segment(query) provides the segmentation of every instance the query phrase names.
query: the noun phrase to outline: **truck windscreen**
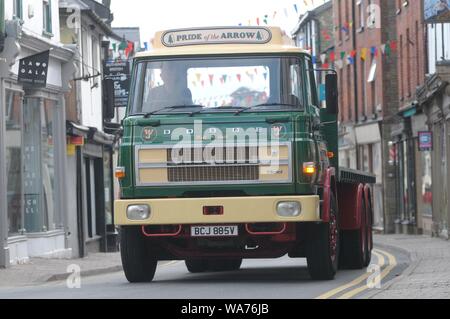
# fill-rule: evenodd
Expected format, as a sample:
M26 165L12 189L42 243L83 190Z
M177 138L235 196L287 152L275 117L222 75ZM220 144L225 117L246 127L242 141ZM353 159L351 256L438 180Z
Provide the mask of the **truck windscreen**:
M170 113L181 109L210 112L234 109L243 111L262 110L285 110L286 108L303 110L304 102L304 91L308 86L304 84L301 59L292 57L268 57L230 58L214 58L180 59L137 62L134 74L135 80L129 114Z

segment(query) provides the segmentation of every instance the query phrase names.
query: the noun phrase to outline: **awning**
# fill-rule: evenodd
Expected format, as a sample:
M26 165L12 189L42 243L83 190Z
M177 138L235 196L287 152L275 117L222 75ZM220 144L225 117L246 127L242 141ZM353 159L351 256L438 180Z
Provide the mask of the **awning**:
M86 140L100 144L110 146L114 144L116 140L114 135L109 134L99 131L95 128L85 126L68 121L67 120L66 127L67 134L74 136L83 136Z

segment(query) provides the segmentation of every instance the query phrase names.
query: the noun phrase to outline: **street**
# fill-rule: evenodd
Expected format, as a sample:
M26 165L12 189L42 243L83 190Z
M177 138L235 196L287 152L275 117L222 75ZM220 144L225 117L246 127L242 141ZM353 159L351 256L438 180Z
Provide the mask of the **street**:
M367 286L368 279L373 275L363 270L340 271L334 281L312 281L308 274L305 259L290 259L286 257L278 260L245 260L241 270L236 272L196 274L189 274L183 262L174 262L164 263L159 266L153 284L129 284L121 272L105 275L81 278L81 289L68 289L65 281L20 288L0 288L0 298L11 299L19 298L24 299L94 299L98 298L107 299L135 299L282 299L338 299L365 298L365 294L373 291ZM383 249L374 249L372 264L381 266L380 273L383 285L402 273L409 263L407 255L399 250Z

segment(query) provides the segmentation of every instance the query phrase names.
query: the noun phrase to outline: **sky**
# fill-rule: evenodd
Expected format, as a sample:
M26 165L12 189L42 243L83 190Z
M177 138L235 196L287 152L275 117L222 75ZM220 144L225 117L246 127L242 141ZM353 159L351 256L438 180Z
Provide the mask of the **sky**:
M266 14L268 26L281 26L289 35L296 26L300 13L321 4L326 0L204 0L112 0L111 9L114 15L113 27L141 27L141 42L150 42L156 31L171 29L210 26L236 26L240 24L246 26L250 24L256 26L258 17L261 26L267 25L264 21ZM297 5L298 14L293 6ZM309 5L306 8L305 1Z

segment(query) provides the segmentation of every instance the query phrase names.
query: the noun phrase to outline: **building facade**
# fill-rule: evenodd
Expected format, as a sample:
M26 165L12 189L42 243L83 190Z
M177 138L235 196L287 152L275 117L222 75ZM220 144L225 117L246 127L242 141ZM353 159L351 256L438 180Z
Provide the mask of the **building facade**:
M419 231L448 239L449 235L450 205L448 204L450 179L448 166L450 151L449 93L450 73L450 21L449 17L450 7L442 6L441 2L434 0L425 0L420 11L420 19L425 22L423 26L426 50L425 63L425 75L422 82L414 92L415 103L400 113L405 127L411 126L410 138L415 149L415 155L416 165L409 168L413 179L416 185L416 208L418 220L417 226ZM430 145L424 145L426 141Z
M322 5L300 16L298 24L292 32L292 37L297 47L299 47L309 51L313 57L312 60L315 69L322 69L334 68L335 55L334 46L333 17L332 1L327 1ZM325 77L323 72L317 72L316 77L322 103L324 103Z
M108 43L104 38L114 36L110 24L112 20L112 15L108 7L101 2L90 0L69 0L60 2L60 25L62 42L76 46L77 56L77 73L73 81L72 89L66 96L66 104L67 120L66 131L68 143L67 160L68 172L69 202L73 203L69 208L69 218L68 222L71 230L68 240L68 244L73 253L73 257L85 257L91 252L104 252L117 250L117 234L113 220L113 204L114 196L113 167L114 146L116 141L115 136L105 132L103 72L103 63L108 54Z
M340 0L333 0L333 10L336 54L339 58L338 68L341 112L340 119L340 165L373 173L377 178L377 183L374 187L374 228L381 231L393 232L396 213L395 181L394 168L389 165L389 144L391 137L391 126L396 123L396 114L398 110L398 82L391 79L397 79L397 55L396 44L397 39L395 15L396 7L396 1Z
M75 71L73 46L65 46L60 42L58 1L25 1L13 0L4 2L6 27L5 49L0 55L3 62L0 68L0 153L2 154L0 162L0 216L2 227L2 236L0 266L27 262L30 257L66 257L72 255L66 244L67 224L67 169L65 159L66 148L65 129L65 106L64 95L69 89L69 82ZM18 75L24 68L18 64L21 59L50 49L46 87L36 87L18 83Z
M390 154L392 154L391 165L395 167L397 204L397 214L395 218L395 228L398 233L415 233L424 230L431 230L432 208L428 184L431 180L431 153L419 151L417 142L420 131L426 131L426 122L424 114L417 114L416 110L417 102L416 89L423 85L428 66L426 62L427 51L426 47L426 28L423 22L423 1L407 2L407 6L398 1L395 13L396 17L398 46L398 97L400 122L393 127ZM416 169L423 171L419 180L416 175Z

